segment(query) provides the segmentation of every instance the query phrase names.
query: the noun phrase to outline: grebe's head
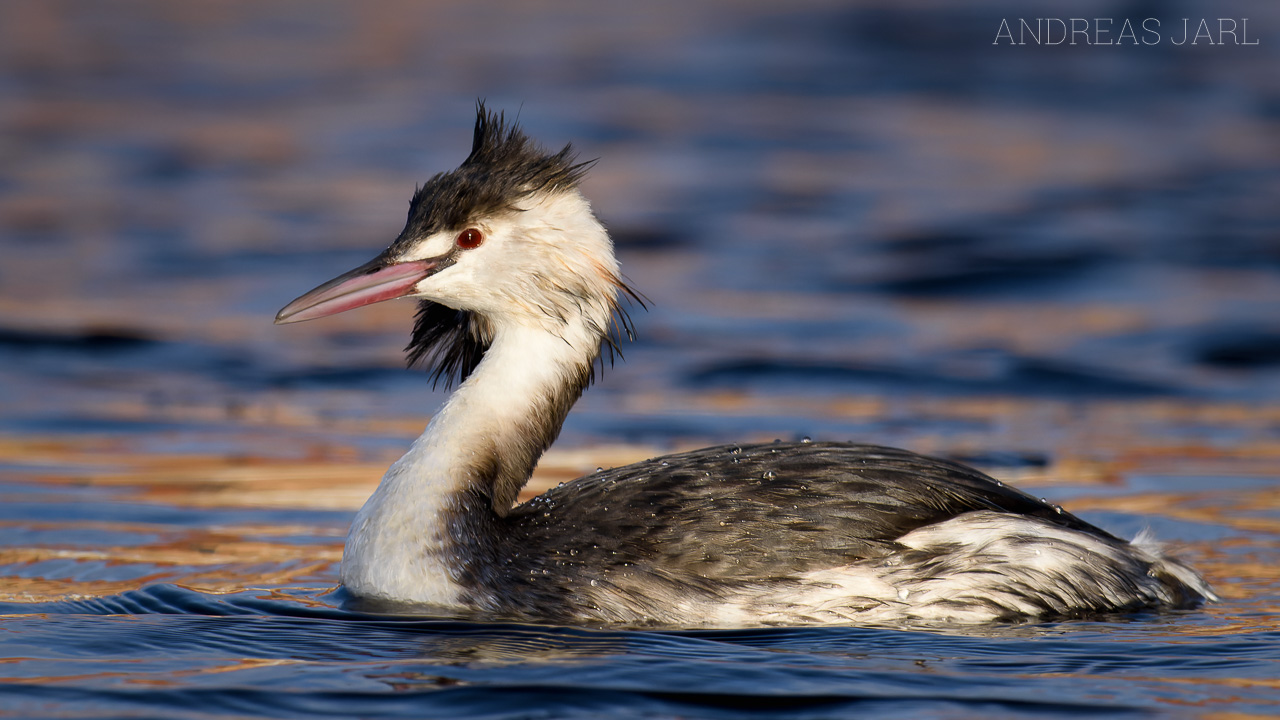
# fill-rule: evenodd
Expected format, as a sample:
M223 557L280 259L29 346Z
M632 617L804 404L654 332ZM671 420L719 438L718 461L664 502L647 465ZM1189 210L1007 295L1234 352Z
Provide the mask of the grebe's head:
M456 170L435 175L413 195L405 228L386 250L366 264L325 283L287 304L274 319L277 325L315 319L388 299L411 297L422 300L409 352L410 361L431 358L438 377L465 376L477 362L498 328L508 323L536 327L555 333L586 326L612 348L611 326L629 330L625 314L618 307L619 291L636 298L621 280L611 241L577 187L591 162L578 163L570 145L553 154L542 150L501 114L489 112L479 103L471 153Z

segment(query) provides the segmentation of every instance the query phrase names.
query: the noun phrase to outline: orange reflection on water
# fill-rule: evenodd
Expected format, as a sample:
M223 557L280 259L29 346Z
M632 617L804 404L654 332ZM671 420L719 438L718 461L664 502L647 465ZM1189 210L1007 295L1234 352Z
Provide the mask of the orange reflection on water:
M152 665L154 660L139 660L113 659L113 665L123 665L126 670L82 673L70 672L80 665L99 665L102 661L67 659L61 660L65 673L49 676L29 676L5 677L0 670L0 682L43 685L69 684L74 685L86 682L117 682L127 685L153 687L167 687L190 686L181 679L197 676L217 674L268 667L304 664L304 661L288 659L241 658L221 661L207 667L150 671L141 668L127 669L131 666ZM20 665L32 658L2 658L0 665L11 664ZM113 621L128 621L120 617L112 617Z

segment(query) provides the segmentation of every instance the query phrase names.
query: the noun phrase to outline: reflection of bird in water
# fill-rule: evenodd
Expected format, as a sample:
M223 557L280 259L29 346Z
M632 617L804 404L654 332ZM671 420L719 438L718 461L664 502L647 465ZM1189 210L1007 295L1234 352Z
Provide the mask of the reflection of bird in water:
M433 364L437 378L463 381L406 454L390 468L350 529L340 575L355 597L399 603L421 603L521 619L691 626L899 621L977 621L1192 605L1215 596L1196 572L1143 539L1130 543L963 465L889 448L822 441L706 448L594 473L513 507L518 493L588 383L603 349L613 352L617 331L631 332L618 295L635 296L621 281L609 237L577 189L588 163L576 164L569 148L547 155L512 125L479 107L472 152L458 169L434 176L412 199L406 228L382 255L294 300L276 317L279 324L306 320L393 298L416 297L421 303L408 353Z

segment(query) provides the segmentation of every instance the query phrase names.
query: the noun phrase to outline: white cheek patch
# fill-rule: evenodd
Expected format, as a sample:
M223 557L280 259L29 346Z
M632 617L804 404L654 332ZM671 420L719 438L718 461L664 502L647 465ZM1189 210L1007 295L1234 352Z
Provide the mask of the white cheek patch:
M396 257L397 262L403 262L425 260L442 256L450 252L454 247L456 233L450 232L443 232L434 234L424 240L414 243L403 252Z

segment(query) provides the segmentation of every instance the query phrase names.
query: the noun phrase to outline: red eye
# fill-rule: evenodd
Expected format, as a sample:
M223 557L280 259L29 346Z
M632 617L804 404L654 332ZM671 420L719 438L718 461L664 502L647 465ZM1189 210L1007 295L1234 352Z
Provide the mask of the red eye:
M475 228L469 228L459 233L455 241L456 246L462 249L473 249L480 246L484 240L483 232Z

